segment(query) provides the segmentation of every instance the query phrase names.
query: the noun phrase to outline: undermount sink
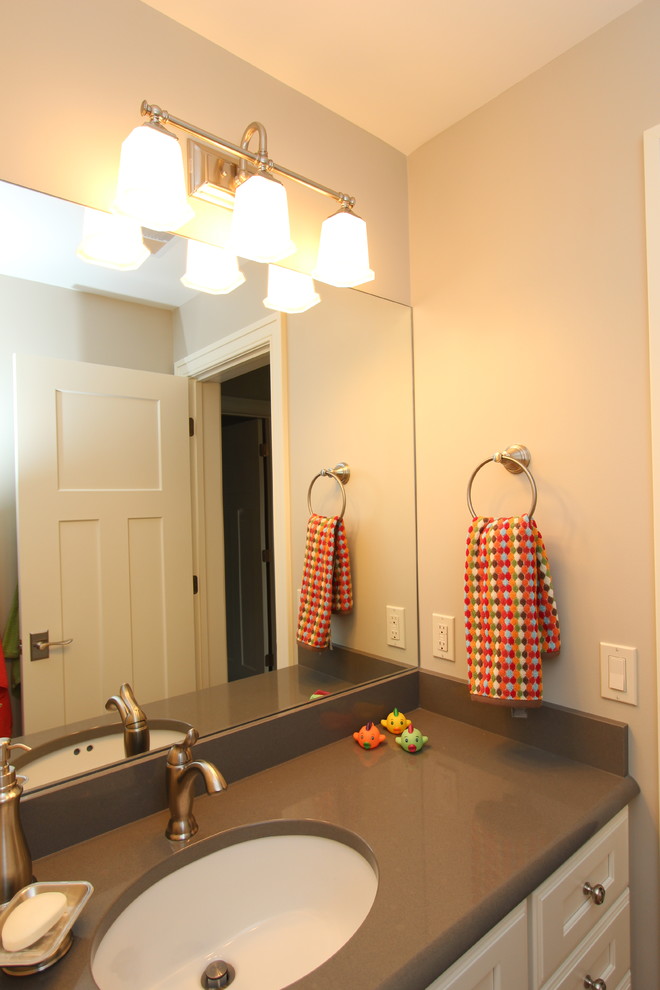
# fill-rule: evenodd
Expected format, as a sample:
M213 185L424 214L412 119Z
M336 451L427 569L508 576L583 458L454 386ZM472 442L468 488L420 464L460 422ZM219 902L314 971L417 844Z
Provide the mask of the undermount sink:
M26 791L75 775L92 771L125 759L122 724L99 726L71 734L36 747L12 761L19 773L29 778L23 786ZM150 751L180 742L190 726L186 723L168 719L155 720L149 722L150 738Z
M277 821L234 829L179 851L174 858L149 873L120 899L102 927L92 954L92 975L101 990L199 990L205 969L217 959L230 965L232 990L279 990L320 966L352 937L371 910L378 884L375 861L369 847L355 834L319 821Z

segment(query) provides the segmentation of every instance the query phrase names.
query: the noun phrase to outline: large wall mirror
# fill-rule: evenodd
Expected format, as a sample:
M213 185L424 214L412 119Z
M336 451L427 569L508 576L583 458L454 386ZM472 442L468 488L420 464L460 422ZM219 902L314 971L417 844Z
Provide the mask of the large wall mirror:
M208 470L206 500L220 505L224 575L205 609L211 625L221 616L212 637L214 655L201 681L193 656L178 657L178 664L190 667L190 676L168 692L143 689L125 656L120 680L131 680L149 717L169 717L194 723L203 735L307 702L315 690L339 691L418 663L415 537L415 503L411 313L407 307L363 292L317 285L322 303L305 313L282 317L263 308L267 280L264 266L240 262L247 282L228 296L213 296L188 289L179 282L185 268L185 241L177 236L146 240L152 254L138 271L116 273L81 261L74 256L82 233L82 207L0 182L0 210L4 240L0 248L0 277L4 297L0 359L3 409L0 446L1 623L7 618L17 580L12 355L173 376L191 373L201 356L264 326L275 326L278 337L276 402L272 396L273 365L267 349L193 375L212 391L205 422L223 456L216 478ZM351 465L344 516L350 552L354 598L353 613L333 618L332 651L297 650L295 638L298 589L301 585L310 484L316 475L342 461ZM243 591L230 588L231 574L246 568L231 541L243 524L245 538L255 527L241 501L251 478L243 456L267 443L271 429L278 429L287 460L272 472L288 498L275 523L287 534L289 571L285 605L275 602L277 586L267 580L251 604ZM49 717L42 697L43 724L29 723L29 742L55 740L75 729L117 721L103 709L106 696L119 690L119 681L96 679L100 684L96 710L80 713L70 706L62 719ZM340 509L338 486L325 476L313 487L313 511L331 516ZM404 610L399 642L392 642L387 621L387 606ZM271 478L258 498L259 526L266 525ZM50 661L29 659L29 630L23 629L23 665ZM217 545L210 539L202 553L217 565ZM91 666L91 650L82 658L81 679ZM269 599L279 628L269 633ZM39 577L29 579L36 585L48 582L46 562ZM81 589L72 595L80 599L87 583L79 576ZM86 394L84 379L71 392ZM207 402L198 390L192 404ZM254 593L255 580L242 581ZM148 556L148 539L139 553Z

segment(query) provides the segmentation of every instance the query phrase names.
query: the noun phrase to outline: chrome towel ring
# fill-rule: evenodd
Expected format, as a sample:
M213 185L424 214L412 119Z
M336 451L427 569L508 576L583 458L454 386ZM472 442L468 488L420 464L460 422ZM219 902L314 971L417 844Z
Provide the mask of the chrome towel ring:
M345 486L348 482L350 478L350 466L344 462L340 462L331 469L323 469L313 477L308 489L307 500L309 514L313 514L311 499L312 490L315 483L320 477L329 477L334 479L339 486L342 498L342 507L338 518L343 518L346 506L346 499Z
M467 502L472 518L477 517L471 499L471 490L473 481L477 473L487 464L493 462L502 463L509 472L516 474L524 472L529 480L532 492L532 503L528 515L533 516L537 502L537 489L535 481L528 467L531 461L531 455L527 447L520 444L514 444L501 453L497 452L479 464L470 477L467 488Z

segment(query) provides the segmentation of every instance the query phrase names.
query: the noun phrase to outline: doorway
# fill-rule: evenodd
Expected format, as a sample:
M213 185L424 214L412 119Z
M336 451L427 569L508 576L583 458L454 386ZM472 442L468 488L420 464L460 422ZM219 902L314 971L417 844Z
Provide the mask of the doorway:
M223 514L225 541L225 585L228 680L233 681L276 668L272 486L271 445L270 365L266 365L228 380L222 384L221 411L223 502Z
M291 555L286 326L283 314L273 313L263 319L226 336L175 362L175 374L195 380L192 386L193 394L200 383L219 382L223 391L230 380L266 365L270 367L272 515L272 571L273 631L278 669L296 663L295 622L297 607L294 602ZM203 481L196 486L203 496L194 510L196 520L193 547L198 572L204 577L200 580L196 618L198 632L196 647L200 683L222 683L228 676L222 646L226 641L224 608L220 609L219 602L225 600L224 576L213 572L214 561L223 559L224 553L207 558L209 505L212 492ZM209 421L219 424L220 417L215 411ZM217 506L217 486L211 486ZM199 458L205 463L204 448L200 453ZM224 662L224 679L221 669Z

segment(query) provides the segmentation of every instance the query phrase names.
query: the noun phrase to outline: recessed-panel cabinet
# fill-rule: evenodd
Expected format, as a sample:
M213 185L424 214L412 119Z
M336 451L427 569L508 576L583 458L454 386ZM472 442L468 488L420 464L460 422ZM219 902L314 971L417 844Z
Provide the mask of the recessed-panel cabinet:
M630 990L630 925L628 879L628 814L625 808L556 871L521 904L430 985L426 990L583 990L586 986L598 990Z

